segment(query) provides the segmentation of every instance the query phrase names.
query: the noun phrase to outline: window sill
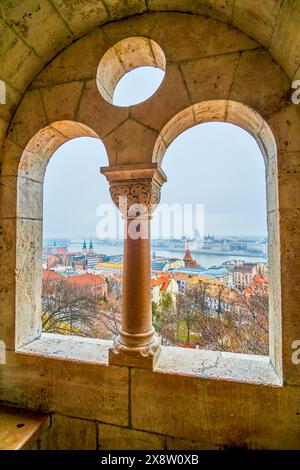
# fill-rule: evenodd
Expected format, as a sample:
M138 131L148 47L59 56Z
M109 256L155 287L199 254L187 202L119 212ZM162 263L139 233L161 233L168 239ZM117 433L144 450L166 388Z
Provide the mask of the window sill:
M17 353L26 354L76 362L99 364L104 365L108 365L108 349L114 345L112 341L93 338L89 338L74 336L66 336L55 334L43 333L40 338L20 348L16 351Z
M281 386L282 384L268 356L263 356L223 352L169 347L162 347L162 349L155 366L155 372L170 374L175 374L203 378L248 383L277 386Z
M153 372L211 379L275 386L281 386L282 384L268 356L248 355L235 353L190 349L168 346L161 349ZM90 363L108 366L108 352L114 343L109 340L105 340L43 333L40 338L17 350L16 353L83 363Z

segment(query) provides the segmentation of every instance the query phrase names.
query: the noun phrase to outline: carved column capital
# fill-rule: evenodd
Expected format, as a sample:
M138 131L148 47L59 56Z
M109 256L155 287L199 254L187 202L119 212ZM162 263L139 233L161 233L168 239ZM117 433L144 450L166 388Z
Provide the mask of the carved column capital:
M162 184L166 181L166 177L162 170L153 163L150 167L145 165L127 166L128 165L101 168L101 172L105 175L110 185L110 192L112 199L115 204L121 211L124 216L130 215L130 209L135 206L138 212L150 215L158 204L160 200L160 192Z

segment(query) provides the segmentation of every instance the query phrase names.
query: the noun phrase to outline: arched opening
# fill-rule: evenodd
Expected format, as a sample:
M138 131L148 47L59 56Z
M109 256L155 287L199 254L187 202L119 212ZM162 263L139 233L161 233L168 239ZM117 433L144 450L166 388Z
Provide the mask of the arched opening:
M163 168L168 176L168 182L162 190L161 209L163 215L161 227L166 238L157 237L153 242L155 251L153 294L161 284L158 302L152 301L156 325L164 343L188 347L252 354L268 355L268 300L269 282L267 248L267 231L265 173L264 162L259 148L252 136L242 129L232 124L215 122L198 125L186 131L176 138L169 147L164 157ZM168 220L166 207L175 209ZM158 268L164 264L162 274ZM155 219L161 215L159 209Z
M162 282L162 291L169 283L169 295L158 295L153 314L157 329L162 331L166 344L252 354L270 355L272 361L280 368L279 348L280 340L279 304L280 286L277 282L279 253L278 222L273 210L277 208L277 191L276 146L270 129L258 114L237 102L215 101L192 106L173 118L163 129L155 147L153 159L161 161L168 178L168 184L163 188L161 205L169 206L169 220L162 206L163 219L167 227L167 231L179 229L180 235L163 241L154 239L153 248L155 255L154 264L157 268L152 280L153 290L157 290L157 284ZM199 217L200 227L187 222L195 218L195 208L186 207L202 204ZM158 221L160 215L158 210L155 226L163 230ZM171 220L175 209L182 213ZM179 203L173 210L169 204ZM208 123L201 126L196 125L200 123Z
M150 39L142 37L129 37L118 42L105 53L100 62L97 72L97 85L100 93L108 102L118 106L131 106L142 102L151 97L159 87L164 77L166 64L166 60L163 52L159 45L154 41Z
M110 325L114 323L114 311L110 313L108 279L113 271L122 271L122 264L110 267L110 258L103 259L103 266L93 266L100 261L96 255L105 251L98 246L94 249L93 242L98 245L101 238L113 234L114 243L116 238L115 230L118 212L113 210L113 203L105 204L109 199L108 193L101 201L101 187L108 191L107 184L99 171L99 167L106 159L106 153L103 145L95 132L83 124L70 121L61 121L52 124L38 132L30 141L23 152L18 166L17 237L16 268L18 274L16 284L16 343L19 347L40 337L42 331L50 333L77 334L85 336L101 336L100 317ZM80 296L88 290L91 295L99 293L89 307L95 307L96 300L101 298L101 311L96 313L96 325L91 329L86 327L92 324L87 317L92 314L80 300ZM87 249L76 258L76 248L72 247L72 230L76 232L74 238L81 241L86 237ZM43 202L44 184L46 185L44 203L45 214L44 225L45 235L52 239L52 245L46 242L43 249ZM95 178L94 192L91 193L89 178ZM86 275L87 282L75 278L77 274ZM65 237L71 242L69 246L58 242ZM86 315L85 323L77 320L80 315ZM113 332L108 329L104 336L112 338ZM85 215L91 224L86 227ZM80 267L85 269L80 274L76 270ZM122 242L119 241L120 255L122 251ZM99 276L94 283L95 270ZM49 320L51 309L53 314L51 323ZM84 227L79 234L81 222ZM68 286L72 286L71 297ZM94 217L90 214L95 210ZM72 276L72 280L66 280ZM59 285L55 287L57 280Z
M117 333L121 315L121 303L123 258L122 224L117 210L112 203L106 178L99 172L99 167L105 164L107 159L105 148L99 139L81 137L65 143L54 153L47 167L44 183L43 226L42 301L42 328L44 332L107 339L112 339Z

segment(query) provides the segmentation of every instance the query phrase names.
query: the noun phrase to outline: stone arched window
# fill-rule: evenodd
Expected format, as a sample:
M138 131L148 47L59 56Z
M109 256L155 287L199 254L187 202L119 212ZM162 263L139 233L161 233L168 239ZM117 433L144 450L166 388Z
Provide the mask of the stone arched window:
M16 230L17 242L16 251L16 346L19 347L40 337L41 333L41 264L43 205L43 185L46 168L49 160L55 151L66 142L72 139L85 136L99 138L96 133L86 126L80 123L72 121L59 121L44 128L31 139L23 152L18 166L17 185L18 202L17 207L17 216L18 220Z
M39 314L40 282L37 266L40 266L41 248L42 181L47 159L60 144L71 138L88 135L101 139L107 151L109 166L102 170L109 181L111 194L116 205L123 192L130 195L132 201L142 200L149 204L159 202L160 187L167 180L161 169L162 158L167 147L180 132L198 123L212 121L230 122L242 127L256 139L265 158L268 207L269 255L271 284L270 295L270 363L281 376L281 279L282 272L280 264L277 163L276 143L281 152L284 145L283 131L285 98L290 84L284 72L256 42L230 26L196 16L158 13L156 17L151 16L148 30L144 21L126 20L115 29L113 25L107 25L79 39L56 56L36 77L25 94L10 125L5 143L2 176L5 184L1 190L9 202L5 232L7 242L12 244L16 259L9 259L8 276L4 283L8 290L12 286L13 304L9 307L5 324L10 340L10 347L23 347L40 336ZM123 337L132 340L129 349L142 354L142 359L151 356L151 368L156 359L157 347L153 348L149 338L153 335L149 303L150 249L146 245L125 250L125 268L131 275L125 274L125 296L130 299L124 320ZM159 68L166 73L157 91L145 101L134 106L124 107L114 106L112 102L115 85L128 70L145 65ZM213 36L212 43L204 47L206 35L218 30L221 26L221 33ZM259 95L250 93L250 82L259 88ZM120 356L124 345L116 350ZM7 234L14 232L12 242ZM199 41L190 41L197 36ZM268 79L273 75L272 84ZM11 184L12 191L7 190Z
M245 130L254 137L261 151L265 165L265 175L267 202L267 223L269 243L268 253L269 257L270 288L269 301L269 341L270 357L277 371L281 372L281 334L280 281L279 274L280 270L279 261L279 227L278 210L277 151L275 139L270 128L264 119L252 109L238 102L218 100L198 103L185 109L175 116L164 126L156 143L153 154L153 160L162 163L166 150L179 134L196 125L207 122L225 122L237 125Z
M300 7L297 1L246 2L235 0L167 1L147 0L94 2L71 0L44 2L1 2L1 79L6 81L6 104L1 104L0 129L1 158L0 193L0 349L6 348L5 366L1 367L1 400L18 406L52 412L52 434L56 443L69 448L114 448L118 442L128 447L167 448L241 448L284 449L299 448L299 420L300 260L299 256L300 214L299 170L300 148L300 108L291 98L294 83L300 78L299 41ZM140 347L146 336L137 336L141 326L150 329L149 286L143 280L138 283L139 297L125 323L125 329L138 333L129 348L132 355L119 362L107 353L113 345L75 339L43 340L39 320L42 207L42 182L47 160L56 148L68 139L88 135L102 140L108 153L109 167L103 170L110 182L112 195L116 201L120 190L159 200L159 186L166 180L160 168L165 149L179 133L191 126L206 121L231 122L250 132L259 144L265 159L268 206L269 255L271 284L270 301L270 358L165 347L148 363L151 348ZM155 66L165 71L164 79L154 95L134 106L119 107L112 104L113 88L123 73L137 65ZM138 278L136 266L141 259L146 268L150 259L131 257L131 282ZM141 38L145 47L132 51L130 38ZM103 78L99 65L104 57L109 58ZM114 61L106 55L112 47L116 56ZM141 312L147 317L145 325L138 322ZM119 51L120 40L129 46ZM138 52L143 49L142 57L137 61Z

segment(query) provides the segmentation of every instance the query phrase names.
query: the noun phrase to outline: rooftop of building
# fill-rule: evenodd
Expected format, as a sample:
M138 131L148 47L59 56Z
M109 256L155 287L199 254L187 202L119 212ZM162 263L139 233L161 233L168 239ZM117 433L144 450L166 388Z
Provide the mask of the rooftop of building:
M68 283L72 285L79 286L93 286L91 285L100 286L105 285L106 283L105 279L100 275L98 274L87 273L78 275L74 276L71 276L67 278Z

